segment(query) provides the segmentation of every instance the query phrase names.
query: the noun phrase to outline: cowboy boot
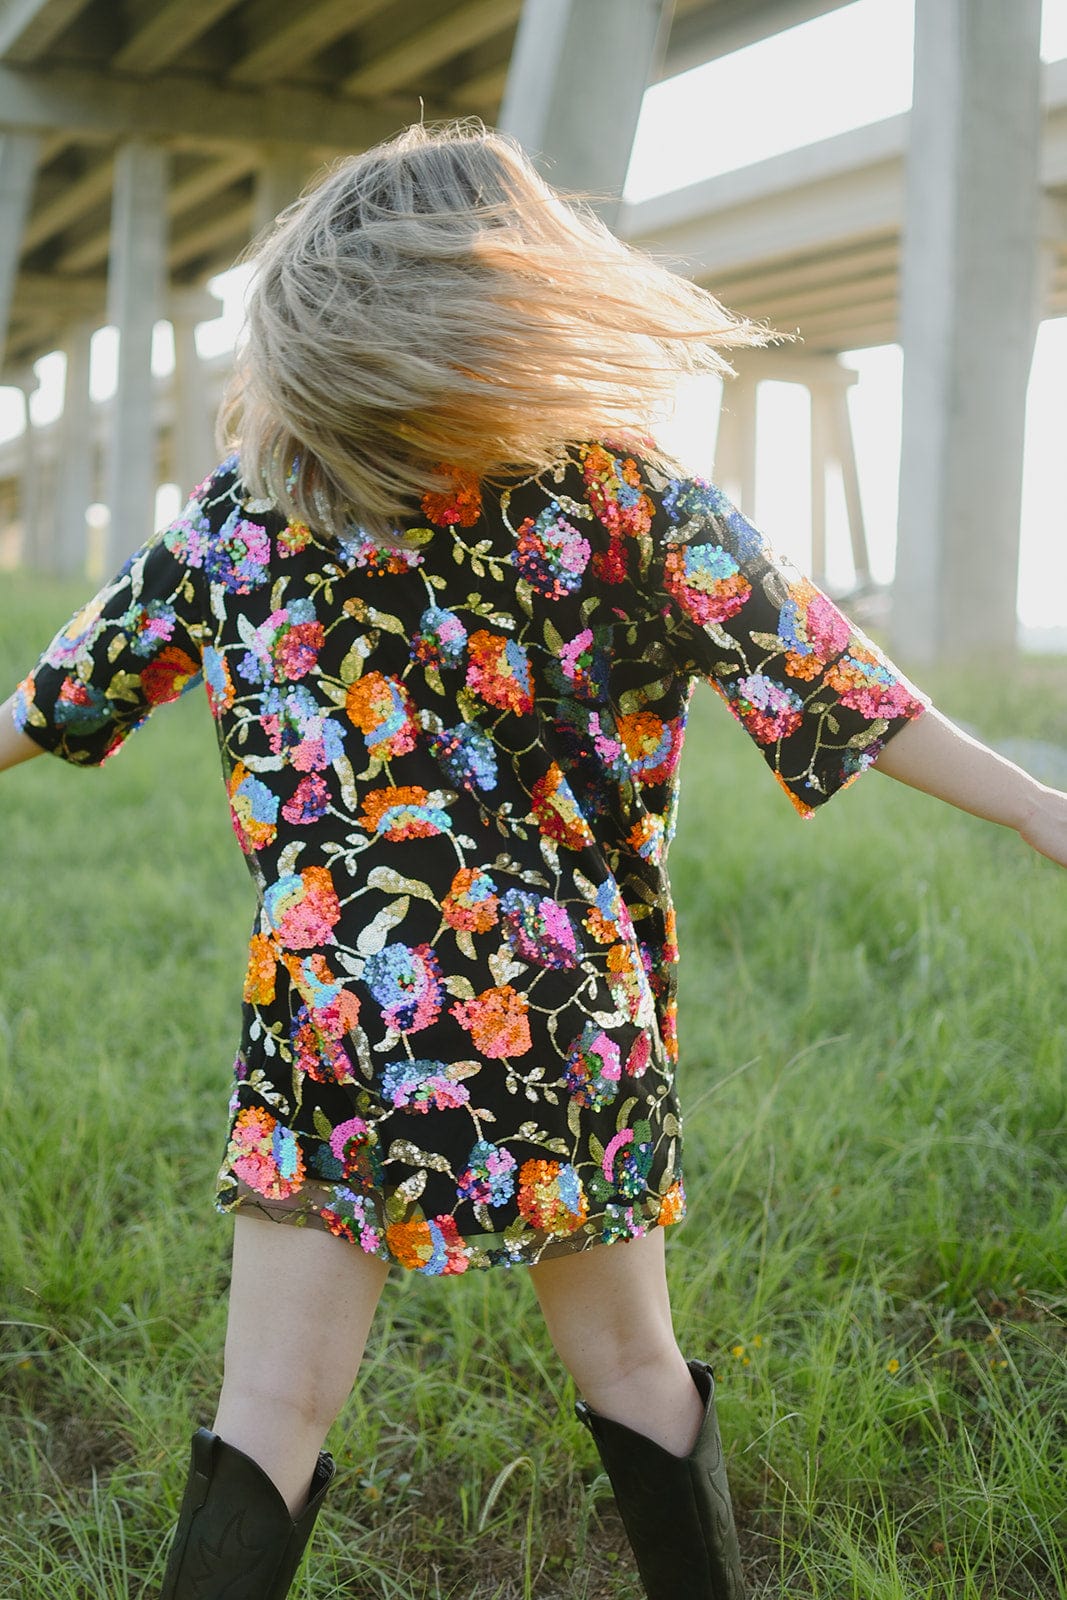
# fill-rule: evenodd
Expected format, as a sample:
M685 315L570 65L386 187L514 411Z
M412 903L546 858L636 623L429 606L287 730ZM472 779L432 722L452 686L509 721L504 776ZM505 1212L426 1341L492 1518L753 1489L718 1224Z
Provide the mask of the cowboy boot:
M690 1361L688 1366L705 1408L700 1432L688 1457L680 1458L627 1427L599 1415L583 1401L576 1406L577 1415L592 1434L612 1487L648 1600L745 1600L737 1539L713 1397L714 1386L711 1368L702 1362Z
M335 1468L332 1457L321 1452L312 1478L307 1505L294 1521L276 1485L251 1458L203 1427L193 1435L190 1471L159 1600L285 1600Z

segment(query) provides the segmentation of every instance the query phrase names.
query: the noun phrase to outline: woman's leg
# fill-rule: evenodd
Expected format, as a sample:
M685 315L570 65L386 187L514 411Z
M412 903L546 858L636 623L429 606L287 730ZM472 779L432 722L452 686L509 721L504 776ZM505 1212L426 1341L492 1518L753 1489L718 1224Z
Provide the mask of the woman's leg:
M592 1434L614 1494L649 1600L745 1600L738 1545L714 1405L711 1370L698 1361L688 1366L675 1343L665 1278L663 1229L657 1228L644 1238L555 1259L530 1269L553 1342L587 1403L578 1412Z
M348 1241L314 1228L298 1227L237 1213L235 1225L223 1386L213 1430L217 1435L252 1458L274 1482L294 1516L302 1509L325 1435L352 1389L389 1266Z
M552 1342L583 1397L599 1414L633 1429L678 1456L687 1456L700 1430L704 1407L674 1336L664 1263L664 1229L657 1227L641 1238L555 1258L529 1269Z

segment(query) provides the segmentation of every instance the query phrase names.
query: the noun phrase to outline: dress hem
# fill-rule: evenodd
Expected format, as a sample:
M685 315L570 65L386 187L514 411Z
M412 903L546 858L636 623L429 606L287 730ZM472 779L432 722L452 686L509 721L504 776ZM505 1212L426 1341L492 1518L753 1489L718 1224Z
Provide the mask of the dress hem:
M307 1227L347 1239L366 1253L391 1264L429 1276L456 1276L472 1270L535 1265L543 1261L617 1243L623 1243L684 1220L687 1211L684 1190L678 1181L664 1197L649 1194L644 1204L657 1207L656 1214L642 1213L639 1206L616 1207L586 1218L566 1232L529 1227L517 1236L512 1230L463 1235L455 1231L446 1235L437 1223L421 1219L400 1224L401 1249L391 1249L376 1215L381 1206L380 1197L372 1193L360 1194L364 1219L361 1224L359 1211L346 1217L325 1201L336 1199L330 1184L309 1183L296 1196L274 1199L261 1195L241 1180L234 1182L228 1173L229 1184L216 1195L215 1210L221 1215L241 1214L286 1226Z

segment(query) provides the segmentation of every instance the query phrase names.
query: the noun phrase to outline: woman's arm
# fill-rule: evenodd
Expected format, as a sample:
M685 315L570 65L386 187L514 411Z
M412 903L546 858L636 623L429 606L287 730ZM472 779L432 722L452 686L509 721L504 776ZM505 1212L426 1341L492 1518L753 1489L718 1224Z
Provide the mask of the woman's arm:
M919 718L898 731L873 764L874 769L981 818L1015 829L1028 844L1056 862L1067 867L1067 795L1047 787L955 726L932 707Z
M13 694L0 708L0 772L45 753L42 747L29 737L16 728L13 718L15 696Z

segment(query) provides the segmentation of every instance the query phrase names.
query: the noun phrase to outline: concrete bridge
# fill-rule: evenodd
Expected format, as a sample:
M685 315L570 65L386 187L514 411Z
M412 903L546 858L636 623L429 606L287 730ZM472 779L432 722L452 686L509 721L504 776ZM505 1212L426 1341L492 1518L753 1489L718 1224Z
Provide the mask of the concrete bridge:
M211 463L209 414L220 375L196 360L193 328L213 312L202 287L328 158L369 144L417 118L475 112L511 131L551 163L554 182L603 194L620 193L645 86L837 7L840 0L500 0L319 0L297 7L266 0L0 0L0 334L7 347L2 379L32 393L34 359L57 347L68 355L64 417L0 449L0 517L18 530L23 560L62 571L84 566L88 503L110 506L109 566L144 537L158 481L193 482ZM813 562L818 575L824 552L826 468L841 465L858 576L866 554L839 351L899 339L905 350L905 416L893 648L908 661L1013 650L1025 388L1038 318L1067 310L1067 64L1039 65L1040 0L916 0L916 63L912 112L633 206L606 205L607 217L625 237L654 246L737 309L803 335L803 345L747 355L726 396L715 471L744 504L751 501L756 383L767 376L805 383L813 393ZM117 396L95 417L88 398L88 339L106 321L121 332ZM161 316L173 321L178 364L164 392L150 375L151 328Z

